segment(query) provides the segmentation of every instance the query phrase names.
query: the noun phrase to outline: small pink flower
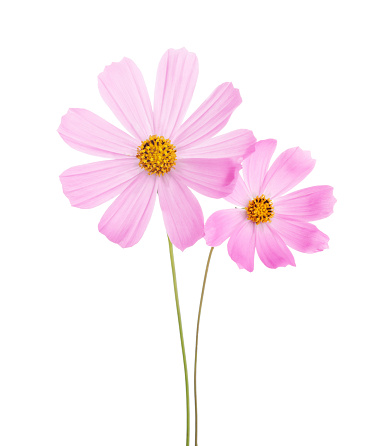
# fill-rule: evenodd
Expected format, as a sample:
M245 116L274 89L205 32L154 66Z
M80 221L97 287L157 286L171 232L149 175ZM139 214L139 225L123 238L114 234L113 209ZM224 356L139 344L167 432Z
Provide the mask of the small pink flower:
M308 222L328 217L333 211L333 207L336 200L333 196L333 188L329 186L315 186L285 194L300 182L313 170L315 163L309 152L296 148L289 149L282 153L268 169L269 164L276 146L276 140L264 140L256 143L254 153L243 161L243 178L239 176L235 189L226 200L242 208L217 211L211 215L205 224L205 238L208 246L218 246L230 237L228 244L228 253L238 266L252 272L254 267L255 248L261 261L269 268L291 265L295 266L293 255L287 246L305 253L314 253L328 248L329 237Z
M167 232L173 244L182 250L192 245L204 235L204 222L202 210L196 198L189 188L209 197L218 198L229 195L234 188L242 159L252 152L255 139L251 131L238 130L213 138L227 123L232 113L241 102L239 91L230 83L221 84L187 120L183 120L191 100L198 76L198 63L196 55L184 49L167 51L161 59L157 74L153 111L142 74L132 60L125 58L120 62L111 64L99 76L99 89L102 97L120 122L132 136L117 128L91 112L83 109L70 109L62 119L58 131L65 142L75 149L93 155L111 159L68 169L60 177L65 195L69 198L71 205L81 208L92 208L118 196L106 211L99 224L99 231L112 241L124 247L131 247L140 240L150 220L157 194L159 199Z

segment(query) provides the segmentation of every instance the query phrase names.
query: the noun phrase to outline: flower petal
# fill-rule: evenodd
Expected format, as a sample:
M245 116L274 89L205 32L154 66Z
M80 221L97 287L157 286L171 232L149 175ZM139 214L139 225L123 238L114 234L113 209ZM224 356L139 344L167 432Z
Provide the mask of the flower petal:
M141 170L137 158L127 158L104 161L73 167L63 172L60 177L64 193L70 201L71 205L80 208L86 209L95 207L115 197L125 190L131 178L139 174Z
M122 157L122 155L135 155L137 146L139 145L137 141L129 135L88 110L75 108L68 110L67 114L63 116L58 131L65 142L73 148L82 152L97 156L101 156L107 158L113 158Z
M277 143L277 141L273 139L267 139L256 142L254 152L247 158L243 161L243 176L254 197L262 195L261 187L269 165L272 156L275 150Z
M160 178L159 187L158 191L160 204L162 210L164 221L168 235L173 244L182 251L195 243L204 236L204 219L202 211L198 201L191 191L174 176L173 172L171 172Z
M246 220L246 211L243 209L228 209L224 210L221 210L214 213L210 216L205 224L205 239L208 246L218 246L223 243L226 239L230 237L232 233L239 230L239 226L243 224Z
M264 194L272 199L287 192L295 186L307 176L314 169L315 161L310 157L310 152L302 150L298 147L286 150L279 156L272 165L265 176L261 189Z
M131 133L140 140L146 140L153 132L153 116L151 104L146 86L142 75L140 71L133 61L127 58L123 58L120 62L111 64L105 68L98 78L98 85L101 96L123 126Z
M254 150L254 144L256 140L252 132L250 130L237 130L212 138L209 140L188 148L179 149L179 157L184 158L215 158L234 157L240 160L244 159L250 155Z
M333 187L325 185L323 186L316 186L302 189L277 198L275 202L275 212L289 216L293 219L308 221L313 221L325 218L332 214L334 205L337 201L333 195Z
M329 237L312 224L305 222L287 220L276 216L272 220L271 225L279 234L285 243L292 248L298 251L306 253L314 253L328 248Z
M144 171L132 179L127 187L116 200L112 203L103 216L98 227L100 232L106 236L111 241L125 248L135 245L141 238L145 231L151 217L154 206L157 191L158 177L155 175L149 175Z
M230 194L233 190L237 179L238 173L241 168L241 164L234 160L229 158L207 159L194 158L192 159L177 159L175 177L179 178L184 183L196 191L206 196L213 198L221 198Z
M256 238L256 247L258 255L263 263L268 267L271 268L283 267L289 265L295 266L294 258L291 252L287 247L284 242L278 234L272 227L270 223L265 223L257 225Z
M239 268L243 268L250 272L252 272L254 268L255 240L255 224L252 222L246 219L245 222L238 226L238 230L231 234L227 247L230 257L238 264Z
M178 128L183 120L192 98L198 75L198 61L196 55L183 48L179 50L169 49L163 56L159 64L156 81L154 107L154 129L156 134L169 138L175 128Z
M191 147L209 139L223 128L227 123L232 113L242 101L238 90L233 87L232 83L225 83L217 87L214 91L204 102L171 136L173 143L177 148L177 150L184 148Z
M236 183L233 192L225 198L225 200L235 205L243 207L248 207L249 201L253 199L252 193L247 187L243 179L240 174L238 174Z

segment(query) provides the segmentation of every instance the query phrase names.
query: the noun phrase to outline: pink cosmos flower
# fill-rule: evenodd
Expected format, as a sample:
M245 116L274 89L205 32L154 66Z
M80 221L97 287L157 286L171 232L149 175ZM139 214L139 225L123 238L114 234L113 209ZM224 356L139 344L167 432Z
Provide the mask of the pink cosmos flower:
M313 170L315 163L309 152L296 148L288 149L279 156L269 168L269 164L276 146L276 141L270 139L256 142L254 153L243 161L243 178L239 175L235 190L225 199L241 208L222 210L211 215L205 226L205 238L208 246L218 246L228 238L228 253L238 266L251 272L254 268L254 255L256 250L261 261L269 268L291 265L295 266L293 255L287 246L301 252L312 253L328 248L329 237L308 222L328 217L333 211L333 207L336 200L333 196L333 188L329 186L315 186L286 194Z
M189 188L209 197L218 198L229 195L234 188L242 159L254 150L255 137L250 130L237 130L213 138L227 123L232 113L241 102L239 91L230 83L221 84L187 120L183 120L191 100L198 76L198 63L196 55L184 49L176 50L169 49L164 55L159 64L156 81L153 111L142 74L133 61L125 57L121 62L110 64L99 76L99 90L103 99L130 135L89 111L82 109L70 109L62 119L58 131L65 142L75 149L93 155L110 159L67 169L60 177L65 195L69 198L71 205L81 208L92 208L118 196L106 211L99 224L99 231L112 241L124 247L131 247L140 240L148 224L158 194L167 232L173 244L182 250L192 245L204 235L204 222L202 210L196 198Z

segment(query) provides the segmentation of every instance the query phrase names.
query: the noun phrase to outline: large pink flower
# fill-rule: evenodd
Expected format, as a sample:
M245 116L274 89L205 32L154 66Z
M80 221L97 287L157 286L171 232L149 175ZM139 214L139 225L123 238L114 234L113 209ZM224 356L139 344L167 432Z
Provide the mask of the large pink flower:
M89 111L82 109L72 109L63 117L58 131L65 142L75 149L86 153L111 159L68 169L60 177L64 192L72 205L81 208L92 208L118 196L106 211L99 224L99 231L112 241L124 247L131 247L140 240L150 220L157 192L167 232L173 244L182 250L192 245L204 235L204 222L201 208L190 188L209 197L218 198L226 196L234 189L241 161L253 150L255 139L251 131L238 130L213 138L227 123L232 113L241 102L239 91L230 83L221 84L187 120L183 121L192 97L198 74L198 62L196 56L184 49L167 51L161 59L158 69L155 90L153 111L142 74L133 61L125 57L121 62L110 64L99 76L99 89L102 97L131 136Z
M243 161L243 178L239 175L235 190L225 199L240 208L217 211L209 217L205 226L205 238L208 246L218 246L229 238L228 251L231 258L242 268L253 272L255 249L263 263L270 268L290 265L295 266L293 255L287 246L305 253L313 253L328 248L329 237L308 222L328 217L333 211L333 207L336 200L333 196L333 188L329 186L315 186L286 194L311 172L315 164L309 153L298 148L289 149L282 153L268 169L276 144L276 140L264 140L256 143L254 153Z

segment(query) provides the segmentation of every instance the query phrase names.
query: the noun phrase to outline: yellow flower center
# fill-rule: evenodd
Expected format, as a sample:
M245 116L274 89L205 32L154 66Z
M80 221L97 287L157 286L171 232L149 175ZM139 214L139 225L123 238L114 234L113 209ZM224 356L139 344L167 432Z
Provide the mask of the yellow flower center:
M258 224L268 222L270 222L274 214L274 207L271 199L264 196L266 195L261 195L250 201L249 202L248 207L245 208L247 212L247 219L252 221Z
M176 164L176 151L174 146L169 139L165 139L163 136L151 135L147 140L143 141L137 149L137 154L136 156L139 160L139 166L147 171L149 175L154 174L159 176L169 172Z

